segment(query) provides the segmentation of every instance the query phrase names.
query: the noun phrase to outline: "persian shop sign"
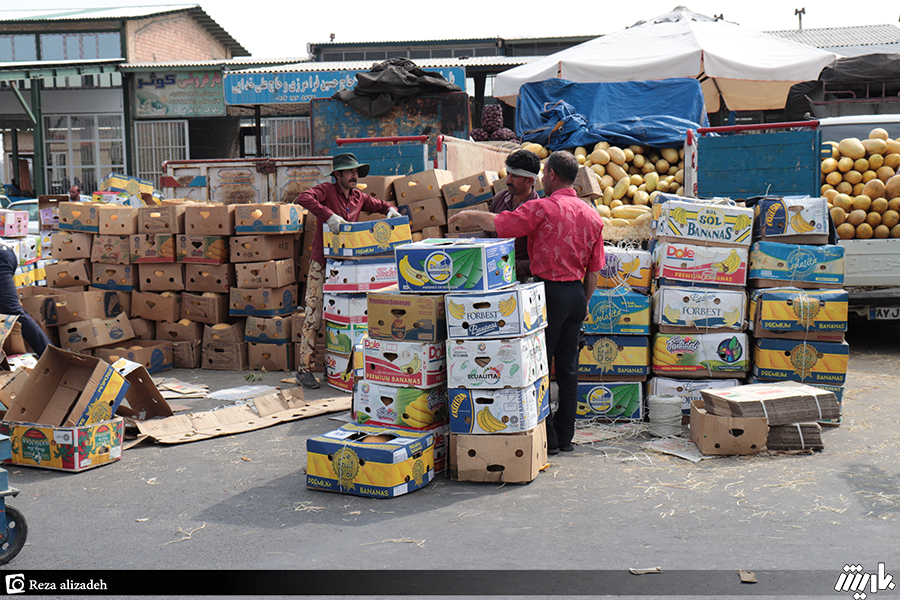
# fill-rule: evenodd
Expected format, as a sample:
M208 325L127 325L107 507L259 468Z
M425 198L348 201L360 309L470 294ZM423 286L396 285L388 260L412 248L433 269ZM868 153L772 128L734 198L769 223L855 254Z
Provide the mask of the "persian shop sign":
M223 93L223 80L221 71L193 71L189 72L147 72L135 74L135 116L140 117L162 117L221 116L225 115L225 105Z

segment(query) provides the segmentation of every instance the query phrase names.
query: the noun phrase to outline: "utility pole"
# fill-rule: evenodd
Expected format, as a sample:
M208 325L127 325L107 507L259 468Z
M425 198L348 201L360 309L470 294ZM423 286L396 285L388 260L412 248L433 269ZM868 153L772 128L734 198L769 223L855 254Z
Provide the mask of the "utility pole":
M805 13L805 7L799 9L795 9L795 15L798 16L799 24L798 30L802 30L802 17Z

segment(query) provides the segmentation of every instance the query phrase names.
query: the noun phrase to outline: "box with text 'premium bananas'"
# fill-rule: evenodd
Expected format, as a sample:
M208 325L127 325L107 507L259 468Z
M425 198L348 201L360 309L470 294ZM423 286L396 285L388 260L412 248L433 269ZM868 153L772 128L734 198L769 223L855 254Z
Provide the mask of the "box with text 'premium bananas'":
M743 378L750 369L750 350L748 337L745 333L722 332L716 333L687 334L677 333L659 333L654 336L652 364L653 372L658 375L689 378Z
M650 300L648 296L631 290L627 285L611 289L596 289L589 301L583 327L585 333L613 335L625 334L634 335L650 335Z
M543 329L531 334L514 338L498 339L451 339L447 341L447 379L449 387L481 389L520 388L527 387L549 373L548 358L546 353L545 334Z
M631 420L642 420L646 413L643 398L643 382L591 382L581 381L578 385L576 419Z
M776 242L798 244L827 244L829 240L829 229L831 221L826 198L812 198L808 196L790 196L779 198L763 198L754 207L754 238Z
M347 223L339 225L334 232L327 224L323 224L323 239L324 255L329 256L346 257L375 255L392 253L394 247L411 242L411 231L408 217L404 216L387 219L383 217L379 219L365 222Z
M588 334L584 336L585 344L579 351L578 364L578 374L586 380L591 377L599 377L613 381L644 381L650 371L650 349L648 336L619 335L611 336Z
M443 385L425 389L384 385L362 379L353 395L353 413L358 424L397 426L419 429L429 428L436 424L447 422L448 389Z
M434 433L376 426L348 424L336 430L307 439L307 487L360 496L390 498L411 492L428 484L434 477Z
M529 334L546 326L547 318L546 299L543 281L526 284L518 284L505 289L486 292L452 293L444 296L446 306L448 337L453 338L506 338Z
M725 330L743 332L746 328L747 298L745 291L729 290L722 290L700 287L663 286L653 294L653 322L662 333L695 333Z
M758 338L767 338L842 342L848 325L848 292L844 290L806 290L790 287L753 290L750 299L750 320L753 335Z
M531 385L519 388L487 389L482 390L467 388L451 388L448 392L450 403L450 433L475 434L506 434L524 432L534 428L549 415L549 376L543 376Z
M400 246L395 249L399 290L403 292L419 292L488 291L512 285L516 281L514 247L514 239L500 239L460 238L456 239L429 239Z
M825 245L819 246L799 245L765 241L753 242L749 255L748 279L750 284L756 287L773 287L783 285L788 285L806 289L825 288L842 288L844 279L844 247L839 245Z
M808 384L826 384L839 386L844 384L848 367L849 355L849 346L846 342L842 343L759 338L754 341L753 356L753 375L764 381L796 381Z
M681 243L664 242L655 245L653 252L653 277L657 286L672 285L698 285L729 289L741 288L746 285L748 262L748 250L744 248L732 248Z
M711 200L700 200L681 198L654 205L654 214L656 226L655 235L656 240L725 247L746 247L750 246L753 223L753 210L737 206L734 202L725 199Z
M445 342L415 342L395 340L384 340L368 337L363 340L364 352L365 376L366 380L402 387L416 387L424 389L441 385L447 381L447 363Z

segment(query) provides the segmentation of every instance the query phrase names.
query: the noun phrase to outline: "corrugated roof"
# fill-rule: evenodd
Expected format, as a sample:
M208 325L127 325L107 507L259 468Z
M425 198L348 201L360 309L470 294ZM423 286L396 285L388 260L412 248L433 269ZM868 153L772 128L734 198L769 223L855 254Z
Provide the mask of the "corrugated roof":
M515 66L525 64L542 57L538 56L482 56L484 57L454 58L410 59L413 63L422 68L472 67ZM317 71L337 71L370 70L374 64L383 61L366 61L312 62L302 62L282 65L265 68L237 69L228 69L234 72L249 73L298 72Z
M491 37L463 38L433 39L422 39L378 41L344 42L317 42L309 44L325 50L342 47L375 46L401 46L405 44L449 44L459 42L465 42L472 43L476 42L487 43L493 43L499 40L518 43L533 42L545 42L557 40L564 41L594 39L602 34L589 34L591 35L570 36L526 37L519 38L515 37L503 37L499 36Z
M818 48L836 48L856 46L882 46L886 44L898 44L898 49L893 51L900 51L900 28L891 24L879 25L840 27L769 31L765 33Z
M119 71L126 72L143 71L152 69L159 70L174 70L194 68L222 67L229 70L244 69L255 67L265 68L267 66L301 63L306 57L268 58L241 57L228 60L218 59L187 61L172 61L148 63L124 63L119 66Z

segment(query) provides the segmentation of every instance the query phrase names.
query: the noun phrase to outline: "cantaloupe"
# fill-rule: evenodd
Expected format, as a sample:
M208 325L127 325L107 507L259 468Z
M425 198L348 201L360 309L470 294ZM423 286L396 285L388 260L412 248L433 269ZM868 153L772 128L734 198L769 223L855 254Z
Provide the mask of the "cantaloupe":
M871 205L871 199L869 196L860 194L856 196L853 200L851 205L853 210L861 210L867 212Z
M883 198L885 194L885 184L881 180L876 178L877 179L872 179L866 183L862 194L874 199Z
M853 210L847 215L846 222L854 226L854 227L864 223L867 215L866 210Z
M871 138L861 141L862 144L868 154L877 154L881 155L885 153L887 149L887 145L885 139L875 138Z
M870 212L875 212L879 214L883 214L887 210L888 206L888 201L883 198L876 198L872 200L871 205L869 209Z
M875 228L873 233L873 237L877 239L887 239L890 235L890 229L886 226L882 224Z
M830 214L836 227L842 224L846 221L847 213L841 208L837 207L830 208Z
M838 148L842 156L851 158L855 160L866 157L866 150L861 141L857 138L845 138L838 143Z
M871 239L874 233L873 227L867 223L862 223L856 226L856 233L855 237L859 239Z
M869 134L869 139L877 139L883 141L889 139L889 134L885 129L881 128L874 128Z
M884 197L890 200L895 198L900 197L900 176L895 175L888 179L885 183L885 190Z
M886 210L882 215L882 224L888 227L888 228L892 228L900 222L900 212L893 210Z
M840 239L853 239L855 236L855 228L852 224L848 223L844 223L836 227L836 233Z
M870 227L874 228L881 224L882 217L881 214L882 213L874 212L867 213L865 223L867 223Z

